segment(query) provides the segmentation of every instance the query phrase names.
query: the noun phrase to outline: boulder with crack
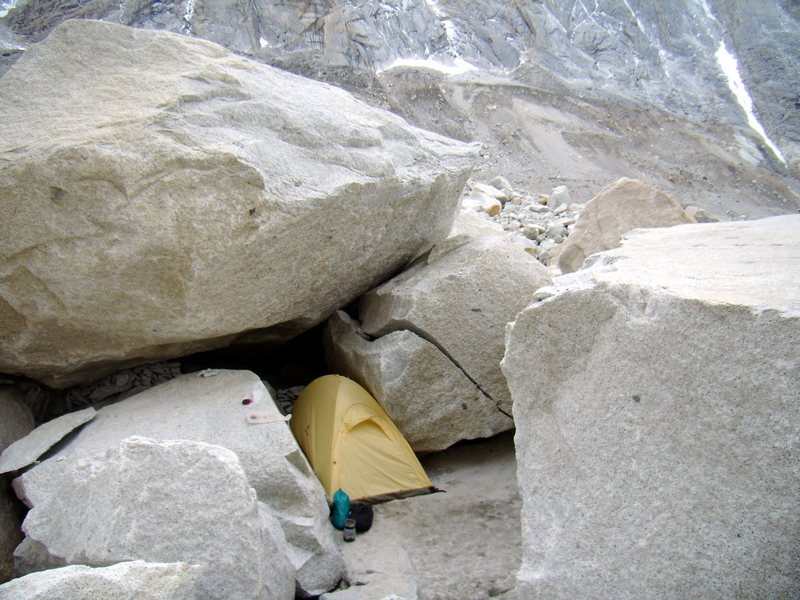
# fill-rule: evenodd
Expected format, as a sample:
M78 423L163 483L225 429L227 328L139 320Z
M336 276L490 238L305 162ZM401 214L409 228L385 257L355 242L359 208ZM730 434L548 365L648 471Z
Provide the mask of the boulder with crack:
M196 589L201 567L184 563L150 563L142 561L128 561L105 567L94 568L83 565L73 565L31 573L0 586L0 597L15 600L51 600L55 598L79 600L193 600L197 598Z
M641 181L627 178L621 178L604 189L587 203L580 213L569 236L557 252L557 264L563 273L569 273L581 268L586 257L597 252L618 247L622 234L637 228L669 227L676 225L696 222L684 209L667 194Z
M365 295L361 300L359 314L364 332L373 337L382 337L394 331L408 330L433 344L504 413L511 415L511 397L499 364L504 352L504 328L531 300L535 291L551 282L551 272L505 234L485 225L478 227L459 218L453 235L399 275ZM434 405L436 398L422 397L423 406ZM505 428L510 429L514 425L509 418Z
M239 598L266 600L294 598L294 570L284 552L285 541L281 527L264 506L259 503L236 454L219 446L184 440L159 441L132 436L104 451L73 455L59 462L64 476L54 483L46 498L34 503L22 526L27 537L16 552L20 569L24 573L73 564L102 566L132 559L154 562L184 562L202 566L196 597L203 600ZM21 488L39 487L37 467L20 476Z
M327 321L324 336L326 361L330 368L359 382L376 398L415 451L422 452L442 450L461 440L488 437L510 428L511 420L455 365L434 345L409 330L394 331L373 341L359 333L360 325L341 310Z
M523 565L517 578L520 597L574 598L583 597L622 598L787 598L800 596L798 522L800 466L800 359L797 349L800 338L800 215L749 222L697 224L629 233L619 249L598 254L590 267L558 278L548 297L526 308L509 328L503 366L514 400L519 483L523 502Z
M478 145L461 143L411 126L395 114L365 105L343 90L236 56L218 45L189 37L84 20L64 21L42 42L32 46L0 80L0 254L0 342L0 372L23 374L58 388L92 380L125 367L227 345L235 339L278 341L287 339L319 323L446 236L457 211L459 195L477 155Z
M112 449L126 438L137 435L160 440L185 439L221 446L235 453L260 501L266 504L281 524L287 541L287 552L297 573L297 589L304 594L317 595L334 587L342 576L344 563L333 539L333 530L328 521L328 509L324 492L273 400L257 375L247 371L208 370L179 377L98 411L94 420L63 448L14 483L17 493L30 506L35 507L47 501L71 474L63 468L66 460Z

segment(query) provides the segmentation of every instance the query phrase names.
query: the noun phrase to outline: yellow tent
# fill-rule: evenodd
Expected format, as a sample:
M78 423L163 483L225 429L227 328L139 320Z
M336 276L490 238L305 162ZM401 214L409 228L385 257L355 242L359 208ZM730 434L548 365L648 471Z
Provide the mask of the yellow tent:
M291 428L329 497L340 488L354 500L377 502L431 492L435 489L409 445L374 398L356 382L340 375L326 375L310 383L297 399L292 410Z

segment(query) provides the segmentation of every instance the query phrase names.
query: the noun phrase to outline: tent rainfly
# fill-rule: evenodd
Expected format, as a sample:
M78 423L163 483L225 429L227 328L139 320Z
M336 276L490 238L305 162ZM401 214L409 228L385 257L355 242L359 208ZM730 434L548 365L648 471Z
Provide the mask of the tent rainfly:
M375 399L361 386L348 378L337 375L326 375L311 382L297 399L292 410L291 428L329 497L341 488L351 499L374 503L431 492L435 489L408 443Z

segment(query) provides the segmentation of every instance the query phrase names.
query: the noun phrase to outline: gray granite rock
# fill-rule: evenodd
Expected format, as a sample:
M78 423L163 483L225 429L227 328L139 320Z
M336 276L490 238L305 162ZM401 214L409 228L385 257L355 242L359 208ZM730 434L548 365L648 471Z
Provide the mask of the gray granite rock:
M372 341L359 334L359 324L342 311L338 311L327 322L324 335L326 362L333 371L355 380L367 389L378 401L415 451L422 452L442 450L461 440L489 437L514 426L512 419L501 412L493 402L448 358L434 345L410 331L395 331Z
M292 599L295 591L294 570L284 552L283 532L275 520L267 521L235 453L219 446L184 440L161 441L131 436L106 451L71 456L60 462L65 475L42 501L34 504L22 525L26 535L42 549L35 556L25 555L29 545L17 549L21 559L47 560L37 565L39 570L72 564L100 566L132 559L154 562L184 562L202 566L195 597L199 600L246 598L263 600ZM24 482L37 476L34 468L20 478Z
M129 436L143 436L157 440L186 439L224 447L236 454L251 486L280 521L293 548L290 556L298 573L300 590L317 594L332 588L340 580L344 564L333 542L325 494L277 407L259 378L250 371L207 370L182 376L100 410L91 426L82 430L65 448L15 484L18 493L31 507L47 501L68 474L63 467L65 460L112 449ZM250 415L263 415L274 420L255 424L248 420Z
M800 8L797 3L781 1L772 2L742 3L729 0L711 0L715 15L729 33L730 50L736 55L742 79L753 101L756 114L770 136L783 150L787 157L794 156L795 166L800 155L800 118L796 91L800 80L800 69L794 49L800 46Z
M96 379L125 367L224 346L250 331L249 341L283 341L314 326L445 237L457 212L459 196L479 148L413 127L394 114L363 104L345 91L243 58L217 45L195 38L78 19L64 22L42 42L31 47L0 80L0 153L14 157L0 164L0 271L9 273L0 289L0 328L9 333L0 340L0 371L30 376L56 388Z
M564 274L579 269L588 255L617 247L623 234L636 228L669 227L675 225L695 222L678 203L665 193L643 182L627 178L622 178L605 188L585 205L578 218L571 233L560 249L558 256L558 266Z
M9 600L195 600L197 582L202 568L184 563L149 563L142 561L131 561L98 568L76 565L36 572L20 577L0 586L0 599Z
M797 505L800 474L800 359L796 348L800 333L800 215L745 222L684 225L666 229L640 230L629 235L618 249L598 254L589 267L557 279L553 294L523 310L509 329L503 366L514 400L518 477L523 504L523 563L516 586L521 598L788 598L800 595Z
M706 223L719 222L722 220L704 209L696 206L687 206L684 211L698 223Z
M511 400L505 380L499 365L504 349L504 328L529 301L537 288L550 284L551 272L508 236L489 227L475 228L470 224L464 226L457 223L454 235L432 249L428 255L399 275L365 295L361 300L359 314L364 332L373 337L383 336L393 331L408 330L436 346L503 411L510 414Z
M554 187L547 199L547 206L554 209L564 204L569 205L571 200L571 195L568 187L564 185Z

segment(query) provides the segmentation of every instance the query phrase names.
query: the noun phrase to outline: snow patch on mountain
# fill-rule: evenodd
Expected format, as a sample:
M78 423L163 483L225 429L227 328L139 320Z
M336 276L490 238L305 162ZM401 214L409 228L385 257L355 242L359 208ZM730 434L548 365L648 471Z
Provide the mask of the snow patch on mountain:
M19 0L0 0L0 18L5 17L9 11L15 7L18 1Z
M397 59L387 66L378 70L378 73L400 67L427 68L449 75L466 73L465 72L477 70L478 68L461 58L457 57L450 62L445 62L433 58L419 59Z

